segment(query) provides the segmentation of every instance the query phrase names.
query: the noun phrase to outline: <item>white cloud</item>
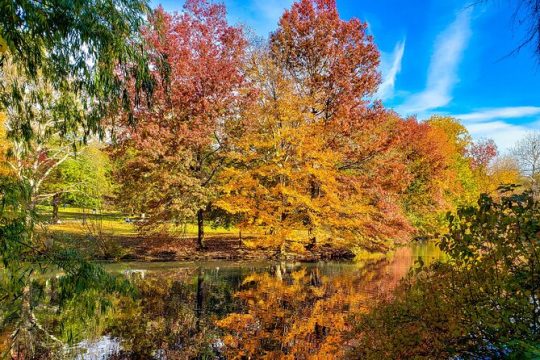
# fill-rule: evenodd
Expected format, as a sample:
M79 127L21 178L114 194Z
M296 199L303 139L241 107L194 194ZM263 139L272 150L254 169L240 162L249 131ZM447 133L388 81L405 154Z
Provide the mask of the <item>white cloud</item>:
M520 106L516 107L506 107L485 109L464 114L452 115L461 120L474 138L490 138L494 140L502 153L507 151L521 138L527 133L531 131L540 129L540 119L534 119L531 121L524 122L524 118L537 117L540 115L540 107L532 106ZM503 120L507 119L522 119L520 124L513 124Z
M473 123L469 124L465 123L465 125L473 137L477 139L480 138L490 138L494 140L497 145L500 152L504 153L508 152L515 143L529 132L535 130L540 130L540 120L530 123L519 125L515 125L499 120L495 120L491 121Z
M456 115L454 116L464 121L483 121L495 119L502 119L519 118L533 116L540 114L540 107L532 106L522 106L518 107L508 107L487 109L471 113Z
M405 48L405 40L397 42L392 53L390 54L381 52L381 66L380 66L384 79L377 92L376 97L383 100L391 98L394 96L395 81L401 70L401 66Z
M403 114L421 113L433 109L439 108L448 104L452 99L452 91L454 86L459 80L457 74L458 68L471 35L471 18L472 8L468 8L459 13L455 21L438 36L433 54L431 58L425 90L420 93L415 94L408 98L407 101L398 107L397 111Z

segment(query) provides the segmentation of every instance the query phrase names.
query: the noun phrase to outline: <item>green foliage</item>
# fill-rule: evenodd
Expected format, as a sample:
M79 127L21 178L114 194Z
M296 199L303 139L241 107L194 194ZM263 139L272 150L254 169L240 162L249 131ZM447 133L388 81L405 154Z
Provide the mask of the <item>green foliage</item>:
M36 305L35 309L37 318L42 322L51 333L56 334L64 341L69 344L74 344L84 339L93 338L101 334L114 315L114 308L117 304L118 299L130 299L136 297L136 289L122 276L109 274L100 266L79 260L76 254L64 254L63 260L66 264L71 263L66 268L68 273L59 277L50 279L44 284L34 280L31 293L36 295Z
M21 155L16 159L23 165L32 163L34 169L39 168L41 173L30 173L28 168L20 167L0 180L0 257L4 266L0 271L0 330L15 326L18 336L27 340L38 339L30 334L40 330L35 321L29 296L31 275L48 268L59 268L68 274L62 281L62 298L67 303L86 291L111 292L122 286L98 267L88 263L72 252L56 252L46 239L36 236L34 226L36 198L40 185L54 167L60 164L69 154L65 145L74 147L96 133L103 135L102 118L112 114L121 107L129 113L141 100L141 92L151 93L153 84L142 47L138 45L138 33L148 11L146 0L87 1L83 0L68 1L58 0L34 1L0 1L0 111L6 112L9 124L9 136L14 144L10 150ZM86 172L84 166L80 168L68 164L64 174L74 177ZM33 356L33 344L19 354L24 358ZM66 155L54 158L56 148L63 148ZM127 87L135 89L133 97L128 96Z
M137 46L138 33L148 11L147 0L117 0L113 1L97 0L88 1L84 0L67 1L59 0L33 1L28 0L14 1L0 2L0 12L2 16L0 23L0 41L3 45L0 51L0 70L9 56L24 76L32 80L40 77L61 93L71 93L75 96L60 100L58 110L66 116L61 122L68 128L74 124L84 125L88 132L101 131L100 122L104 115L121 106L128 109L140 102L141 97L137 96L133 102L127 94L127 79L135 79L132 83L138 94L143 90L150 93L154 83L149 75L146 58L141 46ZM2 88L2 106L30 106L22 97L24 84L14 84L9 88ZM73 112L72 101L83 96L89 101L83 101L85 112ZM28 138L33 130L26 125L26 132L16 135ZM39 97L33 97L32 104L39 103Z
M56 193L61 195L61 199L63 203L69 203L79 207L92 208L100 208L103 203L103 197L112 194L113 186L110 176L111 167L108 156L96 145L90 145L83 149L72 157L63 162L45 182L43 192Z
M65 340L74 341L85 333L76 334L76 329L84 329L84 324L94 320L97 309L103 312L110 307L110 294L119 293L128 294L132 292L127 283L108 274L100 267L88 262L75 251L56 248L50 240L35 232L35 220L37 216L33 207L29 206L34 200L32 187L25 177L16 179L8 174L0 177L0 257L3 265L0 271L0 331L14 331L13 344L21 356L33 356L32 354L42 354L45 349L52 349L58 346L58 340L41 327L33 311L42 304L43 292L41 288L31 285L31 279L37 275L50 269L58 269L67 274L61 280L61 288L58 306L62 309L79 306L74 312L64 311L65 314L71 314L76 317L63 320L59 317L61 324L66 323L66 329L61 332Z

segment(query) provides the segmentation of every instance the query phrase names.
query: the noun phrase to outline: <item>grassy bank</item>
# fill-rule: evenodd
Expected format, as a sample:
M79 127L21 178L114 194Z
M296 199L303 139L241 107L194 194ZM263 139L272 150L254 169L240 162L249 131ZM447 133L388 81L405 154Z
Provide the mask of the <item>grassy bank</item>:
M240 233L238 228L213 227L208 224L205 228L205 239L206 249L202 250L196 249L197 225L189 223L169 228L166 232L141 233L138 228L137 223L140 219L126 215L116 211L95 211L88 209L65 207L59 208L59 222L51 225L52 207L39 207L40 218L44 224L51 224L41 229L59 246L80 249L87 257L94 258L120 260L166 261L183 260L219 259L237 260L242 259L253 259L286 258L305 261L316 261L322 259L338 259L355 257L352 253L346 249L325 245L319 246L315 249L307 250L305 242L298 239L307 239L307 234L296 230L291 233L294 239L288 242L284 253L280 253L270 237L268 242L262 242L253 234Z

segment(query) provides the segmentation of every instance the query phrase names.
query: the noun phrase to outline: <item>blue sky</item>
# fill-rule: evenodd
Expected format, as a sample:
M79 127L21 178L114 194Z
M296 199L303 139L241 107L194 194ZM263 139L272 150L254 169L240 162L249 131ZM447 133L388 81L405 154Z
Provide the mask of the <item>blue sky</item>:
M383 82L377 95L385 104L405 116L415 114L421 119L437 114L453 115L461 119L475 138L493 138L503 153L529 130L540 130L540 64L529 47L515 55L507 56L524 37L523 29L514 27L513 16L514 8L509 0L493 0L480 6L471 6L472 0L337 0L338 9L342 18L356 17L368 23L369 29L381 51ZM261 36L266 36L275 29L282 11L290 6L293 0L224 0L228 10L229 21L234 24L243 24ZM153 0L152 5L162 4L167 11L181 10L183 2L170 0L157 1Z

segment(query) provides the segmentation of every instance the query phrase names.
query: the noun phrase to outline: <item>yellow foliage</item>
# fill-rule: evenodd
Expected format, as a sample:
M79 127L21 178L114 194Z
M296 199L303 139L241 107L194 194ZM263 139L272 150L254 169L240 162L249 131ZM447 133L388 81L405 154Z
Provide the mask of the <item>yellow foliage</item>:
M269 274L254 274L244 279L244 285L249 288L236 294L248 307L245 314L232 314L216 322L226 333L224 339L228 358L237 359L255 357L265 359L337 359L345 355L346 334L350 332L355 325L354 316L360 315L364 309L365 297L359 294L358 286L352 278L340 277L329 279L321 275L317 268L299 270L288 273L287 269L278 265L273 276Z
M11 146L9 139L7 137L7 118L4 113L0 112L0 176L8 176L13 175L12 169L9 167L8 162L7 155L9 150Z
M242 117L247 120L242 125L242 136L234 140L233 150L227 155L235 165L225 169L221 174L221 197L214 205L241 219L239 226L254 234L261 234L257 238L267 246L275 246L283 250L285 242L289 240L301 241L306 244L315 240L319 242L344 240L349 234L368 222L371 209L367 199L346 189L339 168L344 154L328 145L331 135L324 121L310 111L309 99L300 95L295 89L293 82L286 78L276 64L266 54L256 54L252 60L252 65L248 70L259 91L257 99L245 109ZM296 251L300 251L300 244L295 244Z
M519 184L521 177L519 167L515 159L508 157L500 157L495 159L486 171L478 176L481 190L483 192L497 197L500 193L496 190L502 185L509 184Z
M0 54L6 53L8 50L8 46L4 38L0 35Z

